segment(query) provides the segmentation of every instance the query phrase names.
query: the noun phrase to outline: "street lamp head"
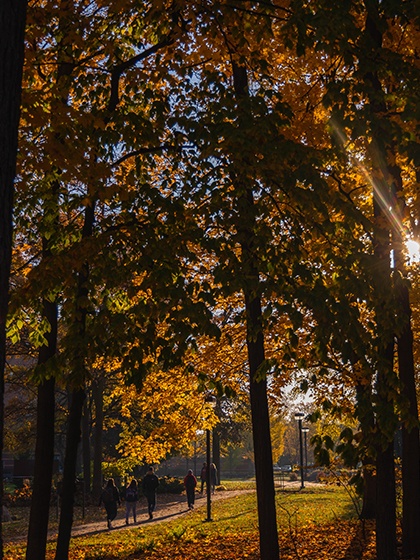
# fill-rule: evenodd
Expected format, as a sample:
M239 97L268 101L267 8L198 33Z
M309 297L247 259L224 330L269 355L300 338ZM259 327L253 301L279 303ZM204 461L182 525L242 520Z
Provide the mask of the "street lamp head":
M300 420L304 418L305 414L302 412L296 412L294 413L294 417L296 420Z
M309 432L309 428L307 427L302 427L301 430L303 433L307 433Z

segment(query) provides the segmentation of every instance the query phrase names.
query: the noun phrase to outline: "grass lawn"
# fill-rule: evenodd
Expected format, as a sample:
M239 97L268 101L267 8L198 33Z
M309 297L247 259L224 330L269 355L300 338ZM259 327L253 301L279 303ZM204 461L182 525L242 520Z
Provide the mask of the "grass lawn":
M255 493L252 492L212 503L212 522L205 522L206 512L205 506L172 521L148 526L143 525L127 531L106 532L71 539L70 560L150 560L181 559L202 560L259 559L259 542ZM356 519L355 510L347 493L340 487L328 487L320 485L299 491L278 492L276 496L280 546L282 560L335 560L373 560L375 556L373 545L373 526L366 524L364 528ZM22 546L12 546L5 544L5 558L9 560L24 560L24 550ZM55 543L49 543L47 559L53 559Z

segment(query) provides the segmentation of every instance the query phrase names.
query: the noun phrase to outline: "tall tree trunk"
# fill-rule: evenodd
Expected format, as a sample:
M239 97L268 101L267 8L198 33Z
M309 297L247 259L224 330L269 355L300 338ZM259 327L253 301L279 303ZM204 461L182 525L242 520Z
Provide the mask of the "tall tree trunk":
M52 377L38 387L37 434L35 458L34 488L31 509L26 556L27 560L34 560L44 557L47 539L49 511L49 501L45 496L50 496L52 481L54 453L54 424L55 400L54 391L55 383ZM63 139L58 131L62 123L57 121L55 108L68 104L68 91L69 85L67 79L71 74L73 67L71 55L72 43L63 41L57 54L57 68L56 85L60 95L51 101L52 127L55 132L55 140L62 143ZM47 345L40 348L38 359L38 367L44 365L55 356L57 347L58 319L57 303L45 299L43 303L45 317L51 325L51 331L46 335ZM54 234L59 230L59 205L58 198L60 190L60 181L53 179L51 185L51 204L47 204L44 213L44 217L53 224ZM46 260L52 257L51 245L55 242L54 236L47 236L42 239L42 259ZM67 33L68 16L66 2L62 1L59 22L59 27L64 37ZM55 171L59 169L57 163Z
M90 435L90 409L88 405L87 401L85 401L83 412L82 423L82 443L83 465L83 490L86 497L90 494L91 484L91 458Z
M76 489L76 475L77 453L81 437L81 420L85 395L84 389L76 389L72 393L68 423L62 487L61 498L61 508L55 560L68 560L69 546L73 521L74 498Z
M395 510L396 506L395 487L394 453L393 442L390 442L385 450L378 450L376 461L377 498L376 507L376 555L379 560L397 560L398 556L397 552L396 533L396 515Z
M277 527L275 500L275 492L272 463L272 454L267 393L267 385L266 378L261 379L258 374L258 370L265 360L264 351L264 344L262 330L262 315L260 298L249 294L245 295L247 314L247 341L250 381L250 394L254 450L256 478L261 560L278 560L280 556Z
M379 198L385 193L374 193L374 213L377 226L375 235L376 277L375 295L376 315L378 334L378 354L376 392L376 426L377 430L376 463L376 541L377 557L383 560L397 560L395 471L394 456L394 436L397 424L394 401L390 396L391 388L395 383L393 358L394 354L393 334L390 330L387 309L389 309L391 299L388 290L391 285L389 243L389 230L385 229L383 201Z
M402 279L396 279L398 294L400 302L400 317L404 322L402 330L397 338L398 346L398 356L399 372L402 385L402 392L408 403L408 417L402 422L402 489L403 495L402 518L402 551L403 557L420 557L420 450L417 401L413 352L413 335L410 322L411 311L407 286Z
M373 399L371 382L366 384L356 384L356 406L357 414L360 424L360 429L363 435L364 442L370 441L371 435L374 431L375 425L375 419L372 405ZM361 519L376 519L376 485L375 462L370 456L363 459L363 500L362 509L360 515ZM359 368L356 361L353 368Z
M6 320L8 308L9 281L11 264L13 225L12 217L13 213L14 184L16 169L18 130L20 113L22 77L24 54L24 39L27 5L27 0L1 0L0 5L0 155L0 513L3 502L3 468L4 428L4 377L6 358ZM0 522L0 558L3 558L3 547L2 522Z
M241 263L244 282L243 292L245 301L247 332L247 343L249 370L250 395L256 480L261 560L278 560L280 555L278 539L275 499L275 490L272 463L272 453L266 377L259 372L265 361L263 326L260 293L260 282L256 255L254 195L251 188L236 177L233 178L238 196L237 202L238 212L237 222L238 238L241 248ZM239 102L248 100L248 84L246 68L233 63L232 67L235 93Z
M35 454L34 479L27 541L26 560L37 560L45 557L48 530L49 510L52 481L54 452L55 404L55 380L53 376L42 381L38 388L36 445ZM44 300L44 316L51 326L50 332L46 334L47 344L41 347L38 356L38 368L42 366L55 356L57 345L57 334L58 312L56 303Z
M81 425L85 395L85 381L86 377L85 366L85 347L86 317L87 313L86 304L88 297L88 290L89 266L85 261L78 275L74 322L75 336L75 354L73 366L73 380L74 387L72 395L68 426L64 466L61 510L55 560L67 560L72 528L76 473L76 469L78 453L78 447L81 437ZM93 200L85 209L85 216L82 234L83 239L90 237L93 233L95 210L95 204Z
M392 144L388 133L390 125L383 121L387 110L384 91L375 64L383 48L383 35L384 23L379 0L365 0L366 16L363 50L363 56L367 62L364 83L371 110L370 123L372 140L369 147L373 173L373 194L375 229L374 234L374 254L376 258L375 297L375 312L377 321L379 357L377 367L377 388L376 425L378 429L378 438L376 463L377 491L376 518L376 540L377 556L382 560L395 560L397 556L395 472L393 443L397 422L394 402L392 396L395 386L394 361L394 325L390 325L389 316L392 298L389 292L392 286L392 279L390 265L390 248L391 232L394 233L393 218L389 216L390 209L394 204L389 166L387 169L388 153Z
M401 171L398 165L394 162L390 162L388 168L393 185L393 210L398 219L396 221L398 225L393 227L394 258L395 271L394 276L395 293L398 304L398 313L397 322L400 326L397 336L398 366L402 389L402 395L408 404L405 410L405 414L402 418L402 551L403 557L420 557L420 445L419 422L413 344L413 335L411 323L411 310L409 292L407 283L405 263L403 222L406 210Z
M103 429L104 418L103 407L103 395L105 380L101 377L93 383L93 398L95 406L94 440L93 469L93 495L95 500L99 500L100 495L102 488L102 451Z
M374 473L375 465L373 460L365 460L363 464L363 496L362 509L360 515L361 519L376 519L376 474Z

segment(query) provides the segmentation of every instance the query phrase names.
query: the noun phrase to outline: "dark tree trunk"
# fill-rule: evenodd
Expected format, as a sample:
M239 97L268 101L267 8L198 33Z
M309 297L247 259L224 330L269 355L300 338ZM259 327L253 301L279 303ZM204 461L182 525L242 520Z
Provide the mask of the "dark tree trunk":
M394 453L393 442L391 442L385 450L378 451L376 462L377 493L376 508L376 554L378 559L383 560L397 560L398 556L397 552L396 531L396 507L395 484Z
M374 462L370 461L365 461L363 465L363 498L362 509L360 515L361 519L376 519L376 476L374 472L375 467Z
M76 488L76 469L78 449L81 437L81 421L85 397L85 393L84 389L76 389L72 393L67 433L61 498L61 508L55 560L68 560L68 556L73 520L74 499Z
M13 210L14 184L16 169L17 145L21 98L21 90L24 53L24 38L27 4L27 0L1 0L0 5L0 155L0 481L3 481L4 413L4 377L6 358L6 319L8 306L9 281L11 264L13 229ZM0 521L0 558L3 558L3 547L2 524ZM0 513L3 503L3 484L0 482Z
M360 428L365 442L369 441L374 430L375 426L375 418L372 404L373 399L371 382L365 384L356 384L356 390L357 404L356 406L357 414L360 424ZM360 515L361 519L375 519L376 515L376 486L375 461L369 457L363 459L363 500L362 509ZM357 361L355 361L354 367L356 372L358 366Z
M83 477L84 493L86 497L90 494L91 486L91 458L90 435L90 409L86 400L85 402L83 411L82 424L82 442L83 464Z
M263 327L261 303L259 295L260 283L256 254L256 241L254 232L255 218L254 198L252 189L239 179L243 162L239 158L238 177L232 177L238 194L237 203L237 221L238 241L241 246L241 271L244 281L243 293L245 301L247 332L247 343L249 370L250 395L255 465L261 560L278 560L280 556L277 527L275 499L275 490L272 463L272 453L266 375L259 372L265 361ZM247 89L248 85L246 68L233 63L232 67L235 93L240 103L248 101ZM242 107L246 113L248 107Z
M391 286L389 251L389 231L382 229L384 222L384 216L381 202L374 196L374 214L379 226L376 231L375 240L375 250L377 270L376 283L376 314L378 334L379 359L377 364L376 399L376 416L375 420L377 432L376 459L376 541L377 557L382 560L395 560L397 556L396 515L395 467L394 460L394 436L397 424L397 417L391 391L395 383L395 377L393 365L394 345L392 327L390 327L386 310L390 305L391 299L388 290Z
M373 60L377 60L382 48L384 23L380 11L380 1L365 0L366 16L362 61L365 66L364 83L371 110L370 121L372 139L369 148L374 180L373 196L375 228L374 235L374 254L376 258L376 275L374 279L375 299L375 311L377 324L379 356L377 367L377 387L376 424L377 428L376 485L377 500L376 507L376 539L377 557L382 560L395 560L397 556L395 472L393 442L397 424L395 405L392 395L395 387L394 360L394 325L390 324L389 313L393 300L391 296L392 280L390 265L390 248L391 232L394 232L394 218L389 218L389 210L394 203L389 173L390 169L385 166L392 143L389 136L389 123L383 122L387 110L383 88Z
M264 361L264 345L261 324L262 316L260 299L246 294L247 324L247 342L250 376L250 394L252 421L258 509L261 560L278 560L280 555L278 540L275 499L275 492L272 463L272 453L268 407L266 378L259 379L258 370Z
M79 272L76 297L74 324L75 336L73 344L75 345L74 352L73 375L75 388L73 390L68 425L64 466L60 521L55 560L67 560L72 529L77 459L78 455L78 448L81 438L81 426L85 396L85 381L86 377L85 366L85 344L86 322L88 290L87 284L89 276L89 267L86 261ZM95 205L93 202L85 208L85 218L81 237L85 239L91 236L93 232L95 209Z
M55 380L53 376L42 382L38 388L36 442L33 491L28 532L26 560L37 560L45 557L48 530L49 510L52 481L54 452L55 404ZM42 366L55 356L57 345L57 330L58 316L56 303L44 300L44 316L52 326L50 332L46 334L47 344L40 348L38 359L38 368Z
M49 497L51 493L54 454L55 384L53 378L49 378L38 389L37 432L35 459L34 488L31 509L26 557L27 560L36 560L45 556L48 529L49 507ZM45 365L55 356L57 348L58 318L57 302L43 301L44 316L51 325L51 331L46 335L47 345L41 347L38 358L38 367ZM55 122L55 109L57 105L67 104L68 90L68 83L61 78L70 76L72 69L72 65L68 63L66 49L62 44L62 49L58 54L58 64L56 85L61 88L60 96L52 101L51 108L53 129L62 123ZM47 204L44 213L44 217L53 224L54 233L60 227L58 197L61 183L57 180L52 180L51 199L55 204ZM42 242L43 251L42 255L43 261L50 259L52 255L50 244L56 242L53 237L43 237ZM62 16L58 25L64 29ZM55 133L57 141L62 142L60 135Z
M396 299L398 303L398 323L400 327L397 334L398 366L402 389L402 395L407 404L402 414L402 545L402 554L404 558L420 557L420 456L419 423L413 348L413 335L411 323L411 310L408 283L406 276L404 252L403 248L404 240L401 229L394 227L393 231L395 272L394 277ZM401 223L406 212L401 171L398 165L392 165L387 167L393 179L393 210Z
M400 301L400 317L404 322L402 331L398 337L398 356L399 370L403 394L409 404L408 416L402 424L402 490L403 494L402 539L402 555L407 558L420 556L420 456L417 398L415 382L415 374L413 354L413 335L410 322L411 312L407 285L400 280L397 280L397 288Z
M93 398L95 406L94 438L93 470L93 495L95 500L99 500L100 495L102 488L102 450L103 428L104 417L103 410L103 394L105 381L102 377L93 383Z

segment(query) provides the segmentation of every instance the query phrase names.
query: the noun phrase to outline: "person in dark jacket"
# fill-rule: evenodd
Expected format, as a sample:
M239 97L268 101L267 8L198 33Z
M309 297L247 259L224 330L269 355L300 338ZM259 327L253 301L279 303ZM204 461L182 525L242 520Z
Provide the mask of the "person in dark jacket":
M213 463L211 463L210 468L210 479L211 493L214 494L216 486L218 482L218 475L216 465Z
M99 502L99 506L104 505L107 515L107 521L108 529L112 529L112 522L115 518L117 514L117 507L121 504L119 491L116 486L113 478L110 478L101 493Z
M125 514L126 518L126 526L129 522L130 513L132 513L134 523L136 523L136 507L138 499L138 490L137 483L136 479L132 479L129 485L127 486L125 494L126 512Z
M143 479L142 483L142 487L143 493L147 499L148 505L149 518L153 520L153 512L155 508L156 504L156 491L159 484L158 477L155 475L153 467L149 467L148 471Z
M195 495L195 489L197 485L197 480L193 473L194 472L190 469L184 479L184 485L186 490L188 507L190 509L194 509Z
M201 494L203 494L204 486L206 484L207 476L207 464L208 463L204 462L200 472L201 486Z

